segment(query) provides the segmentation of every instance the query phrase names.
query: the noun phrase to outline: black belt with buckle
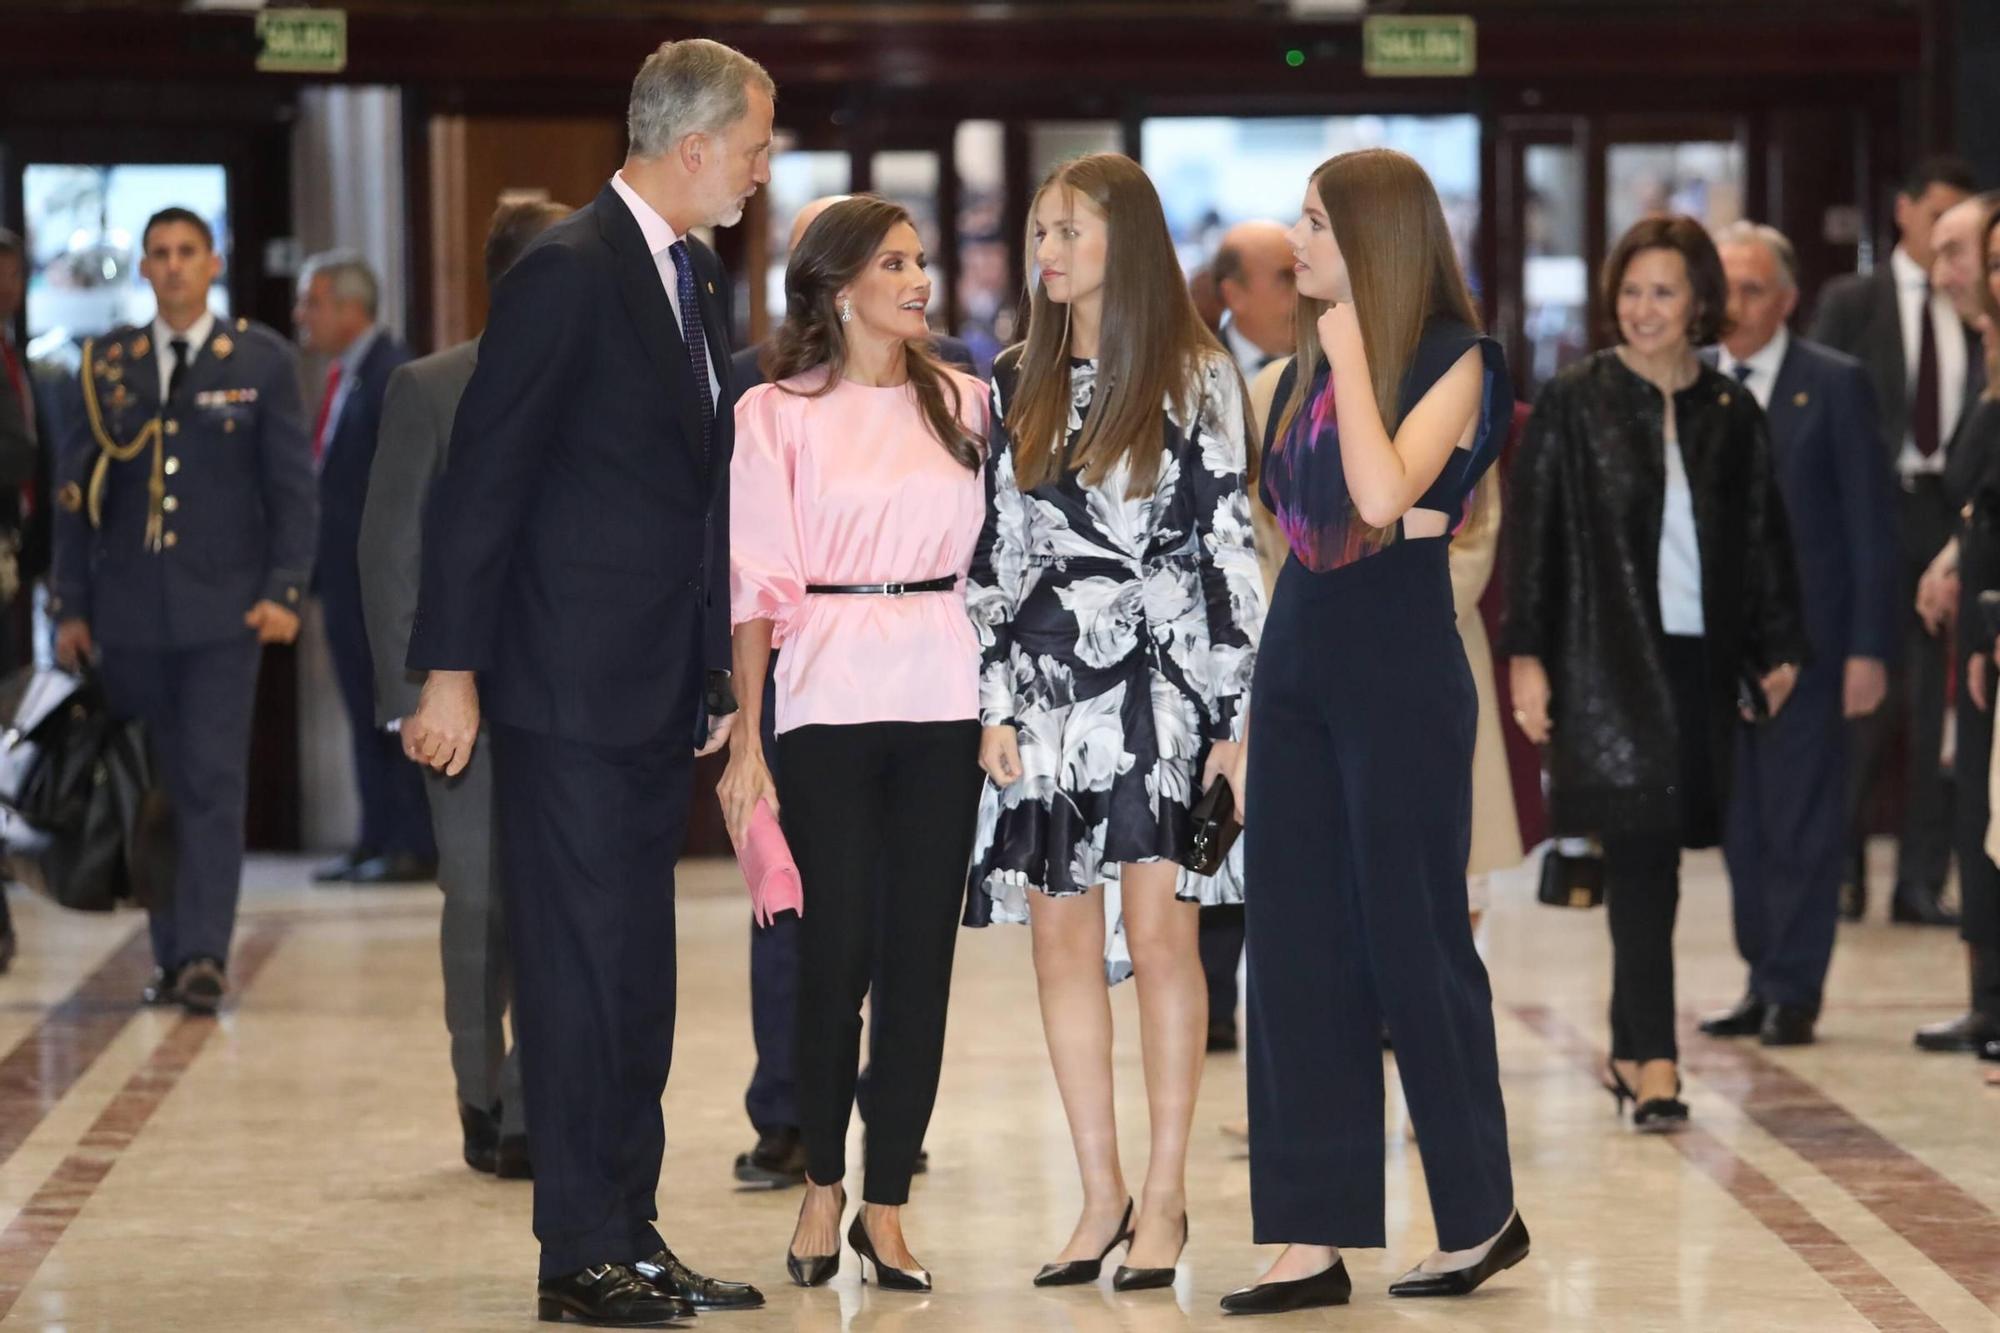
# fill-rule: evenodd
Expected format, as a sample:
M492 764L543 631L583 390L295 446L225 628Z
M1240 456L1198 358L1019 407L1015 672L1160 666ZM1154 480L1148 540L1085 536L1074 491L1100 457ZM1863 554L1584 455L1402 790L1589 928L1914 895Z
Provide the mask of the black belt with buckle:
M959 582L956 575L948 575L921 581L871 584L807 584L805 591L813 595L865 595L898 596L909 594L953 591Z

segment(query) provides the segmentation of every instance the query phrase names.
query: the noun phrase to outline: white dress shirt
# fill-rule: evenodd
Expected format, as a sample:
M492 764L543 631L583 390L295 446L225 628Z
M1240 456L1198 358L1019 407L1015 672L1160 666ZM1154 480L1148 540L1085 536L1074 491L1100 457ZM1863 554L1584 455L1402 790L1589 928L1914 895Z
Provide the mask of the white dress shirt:
M1658 560L1658 593L1663 631L1669 635L1699 637L1705 633L1700 555L1690 482L1676 432L1666 436L1664 455L1666 479Z
M675 316L677 329L683 329L678 292L678 270L669 248L680 239L673 229L624 179L621 171L614 174L609 183L629 209L639 226ZM725 409L720 402L719 383L709 350L705 345L700 350L708 376L711 398L718 413ZM690 250L689 263L694 263Z
M1236 362L1246 382L1255 378L1258 373L1275 358L1240 333L1232 319L1225 319L1221 329L1222 338L1228 351Z
M1718 367L1725 374L1744 383L1761 407L1768 409L1777 378L1788 350L1790 339L1788 330L1781 326L1773 338L1742 362L1738 362L1725 347L1719 350ZM1738 365L1747 365L1750 370L1747 378L1738 374Z
M1965 326L1946 295L1931 290L1928 313L1933 325L1937 358L1939 397L1939 449L1927 459L1916 448L1913 433L1906 434L1897 464L1898 473L1904 477L1944 471L1946 447L1956 427L1964 402L1969 353ZM1927 273L1898 246L1892 252L1890 263L1897 289L1908 393L1914 398L1920 360L1921 324L1929 283ZM1909 418L1915 423L1914 403Z
M215 322L213 313L205 309L200 317L184 331L174 331L161 316L156 316L151 330L158 373L159 401L165 405L175 359L171 346L172 340L185 339L188 345L187 365L191 367L209 338Z

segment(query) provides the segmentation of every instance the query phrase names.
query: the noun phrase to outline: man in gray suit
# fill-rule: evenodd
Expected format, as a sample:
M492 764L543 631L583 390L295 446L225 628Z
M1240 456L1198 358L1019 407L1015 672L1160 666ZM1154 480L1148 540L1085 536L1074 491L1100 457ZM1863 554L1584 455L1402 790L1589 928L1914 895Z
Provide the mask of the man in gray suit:
M445 896L440 932L447 1020L467 1165L504 1178L532 1177L517 1052L508 1047L503 1021L512 989L493 839L491 748L480 744L466 770L453 779L425 767L431 817L439 853L438 881ZM361 528L360 573L367 637L373 648L377 726L389 727L416 711L423 676L403 667L420 593L422 517L432 482L444 468L454 415L477 362L477 338L397 368L388 382ZM545 229L571 213L565 205L538 201L501 204L492 221L484 254L488 290Z

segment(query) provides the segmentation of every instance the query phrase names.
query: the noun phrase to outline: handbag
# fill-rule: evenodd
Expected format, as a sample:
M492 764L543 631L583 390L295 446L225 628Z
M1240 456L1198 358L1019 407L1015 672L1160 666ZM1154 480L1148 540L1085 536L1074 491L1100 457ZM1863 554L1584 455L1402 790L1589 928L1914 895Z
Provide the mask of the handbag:
M1217 776L1190 811L1192 824L1184 865L1191 872L1204 877L1217 874L1243 827L1237 815L1233 793L1226 778Z
M751 899L754 919L759 925L770 926L780 912L789 911L803 916L802 879L778 822L766 801L760 800L754 809L737 854Z
M1568 908L1592 908L1602 905L1604 894L1604 863L1601 853L1594 841L1578 839L1558 839L1549 844L1542 861L1537 899L1545 905Z

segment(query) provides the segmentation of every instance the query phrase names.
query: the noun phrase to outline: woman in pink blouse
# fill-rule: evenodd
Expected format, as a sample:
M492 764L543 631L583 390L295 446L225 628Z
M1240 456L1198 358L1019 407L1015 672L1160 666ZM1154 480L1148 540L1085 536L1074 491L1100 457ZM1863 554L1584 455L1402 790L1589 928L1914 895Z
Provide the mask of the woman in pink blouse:
M930 1280L906 1247L899 1217L936 1094L957 922L980 790L976 644L962 587L983 517L985 386L932 360L924 311L932 291L919 238L905 210L877 197L861 196L830 206L803 235L786 271L787 318L766 355L770 382L738 400L731 480L733 658L742 710L719 791L731 835L739 839L760 799L777 811L803 880L796 1072L808 1187L787 1260L794 1282L816 1287L838 1272L846 1138L860 1051L861 1005L872 984L873 1046L863 1200L847 1238L886 1289L929 1290ZM759 738L764 679L774 646L778 782L767 769Z

